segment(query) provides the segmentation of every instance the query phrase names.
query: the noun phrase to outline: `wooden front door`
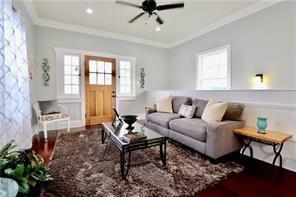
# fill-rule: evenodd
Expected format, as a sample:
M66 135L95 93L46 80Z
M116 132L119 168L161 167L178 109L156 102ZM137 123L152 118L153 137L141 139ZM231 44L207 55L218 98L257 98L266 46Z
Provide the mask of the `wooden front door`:
M112 108L116 104L115 89L116 91L115 59L109 58L98 57L90 56L85 56L85 79L86 113L86 125L90 125L99 124L104 121L112 121L115 115Z

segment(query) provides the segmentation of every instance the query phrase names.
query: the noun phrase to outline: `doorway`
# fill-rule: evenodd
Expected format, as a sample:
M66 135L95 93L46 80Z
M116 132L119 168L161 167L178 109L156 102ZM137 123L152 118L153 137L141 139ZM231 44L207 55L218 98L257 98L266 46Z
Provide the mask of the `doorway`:
M85 89L86 121L86 125L92 125L99 124L104 121L112 121L115 115L112 109L116 103L116 70L115 59L111 58L100 57L92 56L85 56Z

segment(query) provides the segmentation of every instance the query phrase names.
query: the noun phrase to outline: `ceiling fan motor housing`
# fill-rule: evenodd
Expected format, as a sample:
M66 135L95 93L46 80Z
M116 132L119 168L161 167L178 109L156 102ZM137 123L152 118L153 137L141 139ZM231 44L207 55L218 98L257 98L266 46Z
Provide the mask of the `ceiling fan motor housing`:
M153 12L154 11L156 10L157 6L156 2L154 1L156 0L145 0L142 4L142 9L147 12L151 15Z

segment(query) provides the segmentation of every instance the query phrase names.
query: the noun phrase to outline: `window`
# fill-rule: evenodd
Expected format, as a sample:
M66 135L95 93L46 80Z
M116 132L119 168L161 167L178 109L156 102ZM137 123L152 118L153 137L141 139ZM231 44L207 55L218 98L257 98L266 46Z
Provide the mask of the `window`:
M80 56L76 55L64 55L64 94L69 95L76 95L80 94Z
M89 84L94 85L94 84L99 85L112 85L112 63L110 62L108 62L91 60L89 62Z
M230 45L226 46L225 46L201 53L197 55L197 69L198 73L197 78L197 85L198 89L203 90L221 90L230 89L231 84L230 63Z
M120 76L119 74L120 82L120 95L127 96L131 96L132 92L132 79L131 72L132 74L131 62L129 61L120 61L119 69L120 71Z

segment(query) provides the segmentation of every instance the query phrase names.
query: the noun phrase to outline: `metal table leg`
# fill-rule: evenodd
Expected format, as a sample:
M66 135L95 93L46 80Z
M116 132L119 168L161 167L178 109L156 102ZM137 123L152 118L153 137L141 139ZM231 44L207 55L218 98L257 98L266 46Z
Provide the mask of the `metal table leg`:
M166 165L166 140L164 139L160 144L160 159L165 167Z
M125 154L124 150L120 152L120 159L121 175L122 179L125 180L129 171L130 167L131 153L131 151L128 152L128 161L126 169L125 168Z
M281 152L283 147L283 143L279 144L273 144L273 150L275 154L275 156L273 160L273 163L271 164L275 165L275 163L278 157L279 159L279 165L281 169L282 167L282 159Z
M247 139L248 141L247 142L243 141L244 142L244 146L242 150L242 153L241 153L243 156L246 149L247 148L248 148L250 153L250 157L253 158L253 150L250 144L251 144L252 140L253 139Z
M164 139L164 147L163 160L163 165L166 166L166 139Z
M107 135L104 128L100 130L102 131L101 132L102 144L104 144L105 140L107 136Z

